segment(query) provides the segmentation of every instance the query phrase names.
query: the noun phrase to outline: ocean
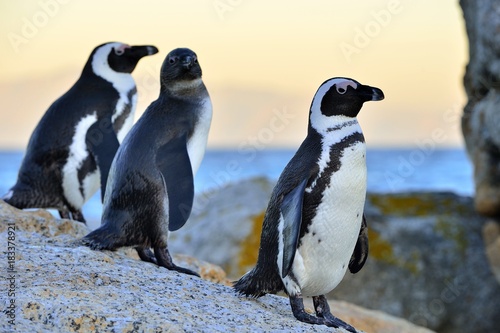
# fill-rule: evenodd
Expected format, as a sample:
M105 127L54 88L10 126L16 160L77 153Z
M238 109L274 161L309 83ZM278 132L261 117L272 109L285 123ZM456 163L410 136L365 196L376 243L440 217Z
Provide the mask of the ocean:
M472 196L474 189L472 174L472 166L464 149L432 149L428 147L416 147L412 149L371 149L367 150L368 191L378 193L393 193L411 191L447 191L466 196ZM293 155L295 150L282 149L250 150L241 151L235 150L220 150L208 149L195 179L195 189L196 193L223 187L225 184L253 177L264 176L272 180L277 180L282 170ZM0 151L0 196L4 194L14 185L23 156L23 151ZM98 225L102 208L99 191L84 205L83 212L90 225Z

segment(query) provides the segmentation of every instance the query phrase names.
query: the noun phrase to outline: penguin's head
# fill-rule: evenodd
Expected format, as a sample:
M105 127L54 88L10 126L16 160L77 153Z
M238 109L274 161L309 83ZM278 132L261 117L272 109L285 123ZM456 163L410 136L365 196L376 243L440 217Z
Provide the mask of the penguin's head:
M178 48L173 50L166 56L161 69L160 77L162 88L169 90L196 88L201 82L202 71L196 54L191 50L187 48Z
M159 50L154 46L150 45L138 46L131 46L127 44L116 42L110 42L97 46L93 51L89 59L89 64L95 74L111 81L116 73L123 73L130 74L135 68L140 59L146 56L156 54Z
M158 49L154 46L150 45L132 46L126 44L116 43L120 45L114 45L112 46L107 59L110 68L117 72L128 73L132 73L140 59L146 56L151 55L158 53Z
M384 94L379 88L363 85L352 79L340 77L336 77L325 81L318 89L313 99L311 107L311 116L320 116L324 117L339 116L343 116L353 118L357 116L364 102L371 101L378 101L384 99Z

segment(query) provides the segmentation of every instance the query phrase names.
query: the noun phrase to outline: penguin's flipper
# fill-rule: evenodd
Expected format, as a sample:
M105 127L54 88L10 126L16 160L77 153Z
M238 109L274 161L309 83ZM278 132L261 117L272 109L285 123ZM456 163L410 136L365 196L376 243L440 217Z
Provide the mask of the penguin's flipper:
M109 172L113 159L120 145L115 132L112 126L111 119L103 118L94 123L87 132L86 137L86 143L89 150L94 157L99 168L101 180L101 201L103 201Z
M167 191L169 207L169 230L173 231L177 230L183 226L190 215L193 203L194 195L194 182L191 164L187 149L187 136L183 135L172 139L167 143L160 147L157 152L156 163L163 177Z
M280 209L283 220L283 259L281 276L283 278L287 276L292 266L298 242L301 227L302 217L302 206L304 193L308 179L305 178L291 191L284 196Z
M354 274L360 271L364 265L367 259L369 250L368 231L365 215L363 214L361 227L356 245L348 266L350 272Z

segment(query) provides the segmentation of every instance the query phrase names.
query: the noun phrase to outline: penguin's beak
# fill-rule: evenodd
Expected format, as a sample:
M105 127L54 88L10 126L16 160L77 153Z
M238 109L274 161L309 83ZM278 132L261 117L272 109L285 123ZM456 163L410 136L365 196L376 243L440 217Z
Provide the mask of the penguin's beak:
M131 56L137 59L141 59L143 57L151 55L158 53L159 49L152 45L143 45L141 46L132 46L124 51L129 54Z
M360 92L363 96L365 101L379 101L384 99L385 98L384 94L381 89L374 87L363 85L360 90Z
M181 58L181 62L184 67L188 69L192 67L194 64L196 60L196 56L188 55Z

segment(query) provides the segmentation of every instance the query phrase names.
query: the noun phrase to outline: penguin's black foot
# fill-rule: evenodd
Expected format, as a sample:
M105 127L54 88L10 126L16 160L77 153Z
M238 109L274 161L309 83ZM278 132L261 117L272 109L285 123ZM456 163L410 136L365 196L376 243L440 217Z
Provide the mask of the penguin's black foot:
M147 262L158 264L155 256L152 251L148 248L145 248L137 247L135 248L141 260Z
M78 221L83 223L86 224L86 221L81 210L77 210L72 212L72 218L74 221Z
M71 219L70 214L68 210L58 210L59 214L61 219Z
M173 262L171 257L166 247L155 247L154 252L157 262L158 265L166 268L170 270L173 270L182 273L195 276L200 277L199 274L191 270L182 267L176 266Z
M357 333L356 329L339 319L335 317L330 313L328 305L323 295L313 298L315 309L317 316L314 316L307 313L304 308L302 296L300 295L290 296L289 298L292 311L296 319L302 322L318 325L325 325L331 327L339 328L343 328L350 332ZM318 301L314 300L318 297ZM319 306L320 308L318 312Z
M328 326L339 327L345 329L350 332L357 333L357 330L353 327L340 319L332 315L329 305L325 296L323 295L313 296L313 302L316 314L319 317L325 318L331 325L326 324Z

